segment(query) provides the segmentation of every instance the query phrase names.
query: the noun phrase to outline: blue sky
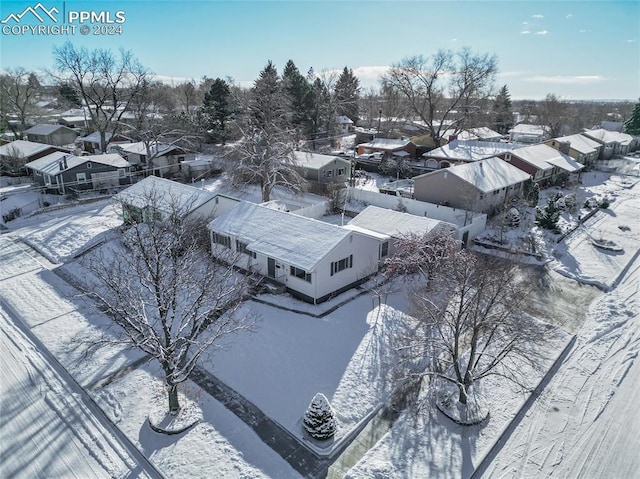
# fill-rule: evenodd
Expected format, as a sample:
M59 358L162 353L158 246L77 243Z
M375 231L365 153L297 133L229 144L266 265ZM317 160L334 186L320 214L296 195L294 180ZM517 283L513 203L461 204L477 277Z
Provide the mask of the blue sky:
M39 0L44 8L58 8L58 25L64 24L70 12L108 12L113 19L117 11L123 11L125 19L120 35L81 35L77 23L75 35L42 35L1 33L0 68L21 66L38 70L52 67L52 49L67 40L91 48L129 49L153 72L164 79L173 77L175 82L193 78L230 76L243 85L250 85L270 58L280 70L292 58L302 72L342 69L345 65L354 69L364 87L377 86L380 73L387 67L407 56L418 54L429 55L440 49L459 49L469 46L474 52L496 54L499 66L498 86L507 84L514 99L541 99L548 93L554 93L565 99L637 99L640 95L640 2L634 1L392 1L191 1L57 1ZM1 1L0 20L37 5L38 1ZM2 26L40 25L29 13L18 24L12 18Z

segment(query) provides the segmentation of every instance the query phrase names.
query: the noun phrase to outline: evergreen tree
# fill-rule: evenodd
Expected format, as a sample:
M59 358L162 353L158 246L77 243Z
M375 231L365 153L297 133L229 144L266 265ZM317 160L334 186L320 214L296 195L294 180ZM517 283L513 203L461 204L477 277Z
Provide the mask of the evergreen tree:
M62 102L65 106L69 106L75 108L79 108L83 105L75 88L68 82L64 82L59 85L58 90L59 95Z
M308 97L307 105L309 109L305 132L308 139L312 141L312 149L316 150L316 140L327 137L334 121L334 113L331 107L331 96L329 90L320 78L316 78L311 87Z
M226 141L228 124L232 119L235 113L233 108L230 88L227 82L217 77L212 83L210 89L204 96L202 113L205 128L209 133L214 141L220 141L223 145Z
M257 129L270 131L274 128L286 126L286 112L281 80L274 64L270 60L262 71L261 71L252 88L249 108L251 113L252 122Z
M544 209L536 208L536 223L542 228L558 232L558 223L561 209L558 207L557 200L563 196L560 193L559 196L549 198L548 202Z
M624 123L624 132L631 135L636 136L640 136L640 101L635 104L633 111L630 118Z
M306 130L306 126L309 121L311 102L310 103L311 88L307 80L300 72L292 60L289 60L286 65L283 71L282 80L283 88L286 101L288 123L299 132Z
M500 90L493 103L494 129L501 134L506 134L513 125L513 117L512 104L509 91L507 85L504 85Z
M334 88L334 92L337 114L346 116L356 123L359 116L359 101L360 91L359 80L354 76L353 71L345 66Z
M327 398L321 393L317 393L310 404L305 413L303 421L304 428L313 438L323 440L330 439L335 434L336 428L336 421L335 414Z

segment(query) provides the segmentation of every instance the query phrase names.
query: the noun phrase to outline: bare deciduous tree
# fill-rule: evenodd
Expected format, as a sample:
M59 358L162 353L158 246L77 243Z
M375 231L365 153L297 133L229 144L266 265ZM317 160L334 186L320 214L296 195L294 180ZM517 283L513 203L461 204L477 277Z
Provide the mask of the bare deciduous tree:
M126 250L96 252L85 257L84 265L92 273L87 281L86 290L100 305L119 327L116 341L138 348L158 361L163 371L168 393L169 411L174 414L179 410L178 385L188 379L203 354L224 336L248 327L248 318L239 314L238 309L244 298L247 279L232 268L233 258L228 258L229 263L213 260L202 245L209 239L203 222L188 215L188 202L180 197L150 189L144 196L145 209L124 206L128 220L136 219L135 211L140 213L137 219L145 221L131 227L123 234L121 241Z
M445 131L455 134L467 127L478 126L472 124L472 118L481 111L481 106L491 94L497 69L497 57L486 54L473 54L468 47L456 52L441 50L431 57L415 56L407 58L395 65L382 78L383 85L398 91L406 98L410 111L424 123L432 137L436 147L440 146Z
M542 340L545 327L523 313L523 304L527 296L527 289L515 264L498 258L479 255L459 247L459 243L451 237L442 236L437 239L444 242L439 246L425 246L424 239L417 237L403 243L395 256L396 271L401 272L403 263L406 271L427 273L429 288L417 288L412 294L417 311L415 322L410 326L411 334L404 338L401 350L405 364L412 364L412 373L420 377L437 377L458 387L458 402L466 406L470 390L476 382L492 375L499 375L523 386L526 381L521 372L523 362L536 368L541 357L535 346Z
M27 126L29 117L37 111L35 104L41 89L40 82L35 72L29 71L22 67L11 69L7 69L5 74L0 76L0 90L2 98L2 108L0 112L2 115L2 127L8 126L17 138L22 138L23 133ZM18 121L20 128L16 129L12 122L8 121L9 115L15 115Z
M269 201L272 190L277 186L281 186L293 192L302 192L306 183L295 168L297 164L294 153L294 147L282 132L255 129L250 132L245 132L242 139L237 145L233 153L234 165L230 173L233 182L236 186L240 186L244 183L258 183L261 189L263 203Z
M126 113L131 110L134 101L148 83L148 71L133 55L130 51L120 50L116 57L111 50L97 49L89 51L85 48L76 48L71 42L67 42L60 47L54 48L54 66L58 73L52 74L60 82L72 82L77 89L86 107L91 124L100 134L102 151L106 151L111 136L119 132L122 126L121 121Z

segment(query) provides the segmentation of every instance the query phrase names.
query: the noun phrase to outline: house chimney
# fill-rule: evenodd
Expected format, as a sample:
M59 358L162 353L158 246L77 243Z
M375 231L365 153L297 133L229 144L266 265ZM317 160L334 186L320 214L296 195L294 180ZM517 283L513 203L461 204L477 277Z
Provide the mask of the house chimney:
M570 141L560 141L559 144L558 150L562 153L569 155L570 153L570 145L571 145Z
M59 161L59 170L62 171L64 170L63 163L62 161Z
M448 142L454 149L457 145L457 135L449 135L448 140Z
M66 154L63 158L64 165L64 169L67 169L68 168L67 163L67 158Z

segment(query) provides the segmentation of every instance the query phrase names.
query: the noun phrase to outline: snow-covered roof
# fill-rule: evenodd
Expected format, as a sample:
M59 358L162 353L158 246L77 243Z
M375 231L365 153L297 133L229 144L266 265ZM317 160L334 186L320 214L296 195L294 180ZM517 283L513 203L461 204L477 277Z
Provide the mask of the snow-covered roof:
M597 151L595 150L601 146L597 141L591 139L584 135L580 134L573 134L575 135L570 135L556 138L552 139L558 142L570 142L570 147L583 154L587 154Z
M150 154L155 157L167 155L174 150L182 150L181 148L175 145L169 145L155 142L150 144L149 149ZM120 144L117 146L123 151L129 153L141 155L147 155L147 145L143 142L136 142L138 143Z
M158 210L170 213L176 210L188 214L206 203L214 199L217 194L188 185L155 176L150 176L127 188L113 197L118 201L140 208L152 206Z
M403 148L412 142L409 140L397 139L375 138L370 142L357 145L367 148L374 148L378 149L391 150Z
M547 130L544 126L540 125L524 124L522 123L517 125L508 132L511 133L532 136L541 136L541 137L545 135Z
M62 125L44 124L39 124L30 128L25 131L26 134L41 135L49 135L61 129L72 131L74 131L67 127Z
M54 176L68 170L89 162L102 164L116 168L125 168L130 166L130 163L125 160L118 154L108 154L81 156L77 156L66 153L59 152L55 152L35 160L26 164L25 167L33 170L38 171ZM62 162L62 167L59 163Z
M484 139L494 138L498 139L503 136L501 134L487 127L478 127L476 128L470 128L469 131L475 135L481 140Z
M515 150L510 154L517 157L523 161L541 170L548 170L552 168L552 166L549 162L554 159L560 157L562 153L545 144L536 144Z
M450 136L456 136L458 140L468 141L475 140L500 139L503 136L499 133L494 131L487 127L474 128L464 129L458 132L454 129L450 129L444 130L441 134L442 138L447 138Z
M602 129L598 129L594 130L584 130L582 134L597 141L604 143L618 143L625 146L630 144L633 140L633 136L624 133Z
M347 161L349 160L344 160L336 156L313 153L307 152L295 151L294 153L297 166L310 168L317 169L321 168L332 162L337 160L341 161Z
M493 142L453 140L447 144L423 154L422 156L426 157L444 159L456 161L476 161L491 157L525 146L520 144Z
M443 175L452 174L458 177L464 181L474 186L479 190L486 193L517 184L530 179L530 175L509 163L496 157L492 157L487 159L453 166L449 168L439 170L421 175L415 178L423 177L429 175Z
M354 233L341 227L316 220L246 202L242 202L231 210L212 221L209 225L210 229L219 233L234 236L246 243L249 250L280 260L309 272L314 270L327 255L350 235Z
M100 132L96 131L86 136L78 138L80 140L85 142L99 144L101 141ZM114 135L113 134L109 132L105 132L105 141L109 141ZM118 134L115 136L119 136L123 138L127 138L122 135Z
M353 124L353 121L349 118L347 116L341 115L337 117L337 122L340 124Z
M583 169L584 165L576 161L568 155L561 153L561 155L548 161L551 164L555 166L568 173L574 173L579 171Z
M0 147L0 156L16 156L25 158L54 147L51 145L23 140L16 140L1 146Z
M370 205L349 222L347 226L361 228L392 237L400 237L412 233L421 235L446 229L455 230L455 226L449 223L424 217Z

